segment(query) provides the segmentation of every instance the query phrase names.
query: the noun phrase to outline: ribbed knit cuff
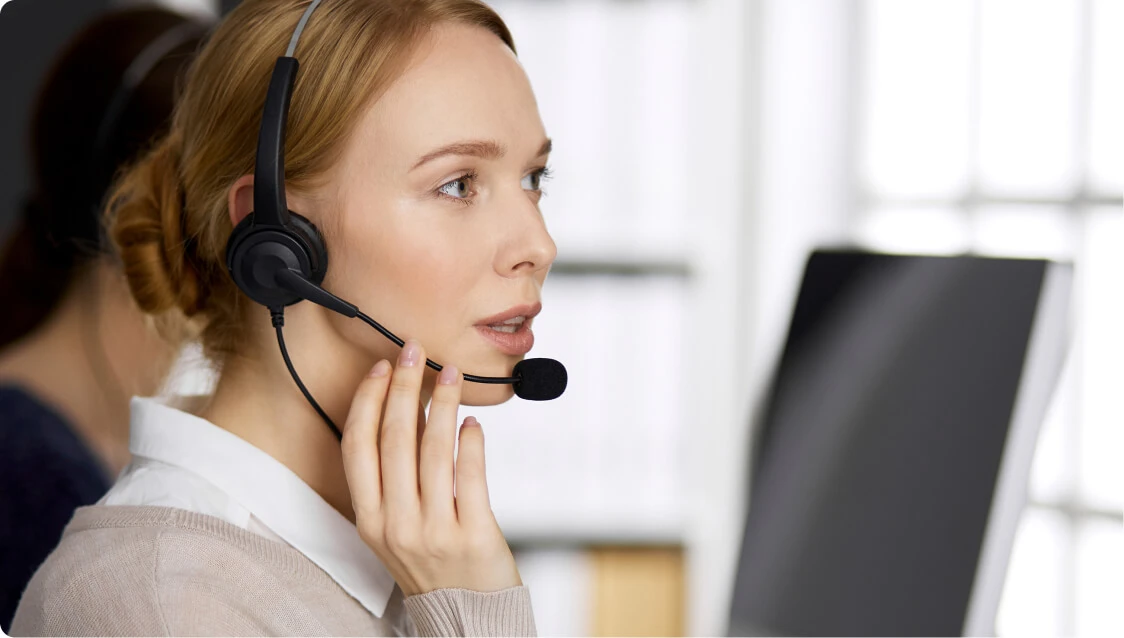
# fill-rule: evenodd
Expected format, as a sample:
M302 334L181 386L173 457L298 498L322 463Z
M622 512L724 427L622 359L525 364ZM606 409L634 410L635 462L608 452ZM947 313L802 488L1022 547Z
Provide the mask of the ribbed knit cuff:
M473 637L496 636L537 636L529 593L527 586L517 586L494 592L480 592L459 588L447 588L410 596L405 599L406 608L417 627L420 636L469 636Z

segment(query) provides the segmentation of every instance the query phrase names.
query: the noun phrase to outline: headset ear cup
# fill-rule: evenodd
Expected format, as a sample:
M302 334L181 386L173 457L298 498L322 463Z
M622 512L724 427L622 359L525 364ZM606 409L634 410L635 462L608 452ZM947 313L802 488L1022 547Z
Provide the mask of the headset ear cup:
M235 264L234 262L238 247L250 233L253 227L253 214L249 213L233 229L226 245L226 263L229 272L235 270Z
M280 267L299 271L308 280L317 285L323 281L327 267L327 253L321 234L311 221L290 211L290 223L286 228L268 225L254 226L252 213L238 223L228 239L226 254L228 272L238 287L254 301L270 308L282 307L301 301L300 297L276 285L273 273Z
M309 280L318 285L322 283L328 267L328 256L325 242L319 230L311 221L299 214L289 211L290 217L290 230L299 237L302 244L306 247L311 269Z

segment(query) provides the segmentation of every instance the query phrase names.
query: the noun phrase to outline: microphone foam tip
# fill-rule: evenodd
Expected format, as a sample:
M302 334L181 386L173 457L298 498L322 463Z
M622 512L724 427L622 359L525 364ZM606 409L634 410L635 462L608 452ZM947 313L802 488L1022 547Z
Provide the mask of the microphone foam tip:
M566 369L561 363L555 360L546 358L535 358L521 361L514 366L513 375L521 379L512 385L516 395L525 400L544 401L556 399L563 394L567 386L568 378Z

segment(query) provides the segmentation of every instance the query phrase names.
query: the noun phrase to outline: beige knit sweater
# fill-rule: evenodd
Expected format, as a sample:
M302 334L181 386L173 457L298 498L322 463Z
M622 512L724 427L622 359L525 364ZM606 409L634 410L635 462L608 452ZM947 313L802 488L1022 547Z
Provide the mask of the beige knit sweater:
M528 591L522 586L485 594L461 589L441 589L405 598L397 587L382 618L375 618L316 565L294 548L258 535L214 517L169 507L95 506L79 508L63 534L60 544L36 573L22 597L12 627L12 635L307 635L534 636L536 631Z

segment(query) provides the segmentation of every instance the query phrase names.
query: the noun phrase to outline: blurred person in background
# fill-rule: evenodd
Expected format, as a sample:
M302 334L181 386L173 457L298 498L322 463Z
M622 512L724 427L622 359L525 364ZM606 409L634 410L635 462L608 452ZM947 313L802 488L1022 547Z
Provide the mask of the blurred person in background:
M54 547L76 508L97 501L128 461L128 407L130 396L156 393L174 358L175 350L157 336L133 302L119 267L102 248L101 204L118 168L128 163L168 126L178 77L205 34L207 25L159 8L146 8L109 13L86 26L57 58L39 92L30 129L30 157L33 179L24 207L0 255L0 459L0 627L8 631L21 594L35 570Z

